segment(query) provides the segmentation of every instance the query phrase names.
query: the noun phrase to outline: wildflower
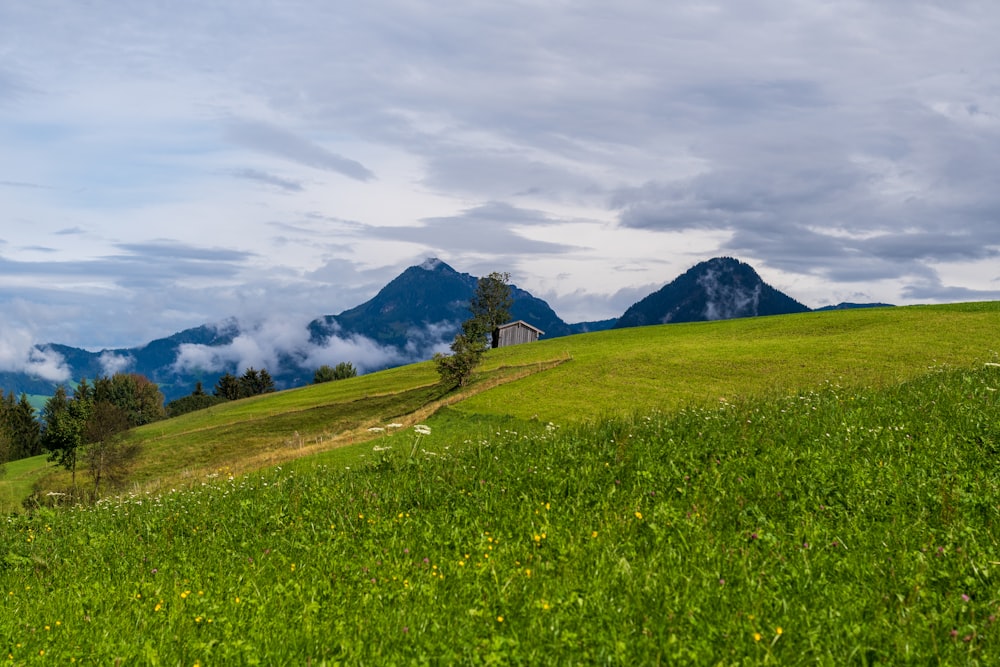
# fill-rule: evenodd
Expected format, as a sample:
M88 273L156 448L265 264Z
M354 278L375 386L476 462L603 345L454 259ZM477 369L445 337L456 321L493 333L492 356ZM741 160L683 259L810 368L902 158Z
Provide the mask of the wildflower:
M962 593L961 597L964 602L969 602L970 600L970 596L966 594Z
M413 427L415 432L419 435L431 435L431 430L429 426L422 424L418 424Z
M502 615L497 617L497 622L502 623L504 622L504 618Z
M777 626L775 631L778 636L782 635L783 634L783 630L781 626Z
M635 515L636 518L641 520L642 519L642 515L641 512L637 511L636 510Z
M762 638L762 637L761 633L757 632L756 631L753 635L753 637L755 642L759 642Z
M597 532L596 530L592 532L592 538L596 538L598 535L598 530Z

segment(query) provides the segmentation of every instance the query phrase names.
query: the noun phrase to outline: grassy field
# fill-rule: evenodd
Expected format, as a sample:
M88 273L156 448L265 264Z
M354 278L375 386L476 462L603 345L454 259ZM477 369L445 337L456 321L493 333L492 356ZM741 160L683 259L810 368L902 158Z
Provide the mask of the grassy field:
M1000 589L995 582L1000 561L1000 371L996 356L1000 311L996 303L958 306L826 313L592 334L491 353L476 386L463 396L442 396L428 363L233 404L145 428L146 458L138 472L153 481L171 465L187 466L182 490L147 493L145 489L94 505L9 516L0 528L6 554L0 555L0 647L13 663L158 664L680 664L995 664L1000 658ZM287 429L312 442L309 457L286 456L249 475L220 463L235 455L298 450ZM341 432L366 442L327 448ZM429 436L411 428L418 420L430 426ZM371 434L369 426L405 425Z
M833 382L848 386L873 386L890 385L943 365L960 365L995 357L1000 351L1000 301L958 305L818 312L784 316L636 328L555 339L520 349L498 350L497 363L564 356L572 360L555 370L477 395L461 404L462 412L518 416L562 423L654 409L673 409L694 403L744 395L776 395Z

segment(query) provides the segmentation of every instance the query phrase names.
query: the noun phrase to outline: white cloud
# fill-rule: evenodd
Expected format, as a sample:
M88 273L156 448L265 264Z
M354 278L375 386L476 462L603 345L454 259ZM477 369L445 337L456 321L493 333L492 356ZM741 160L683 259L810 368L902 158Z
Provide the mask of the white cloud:
M103 374L109 376L124 372L133 365L135 360L132 356L125 354L119 354L109 351L105 351L99 356L98 361L101 366Z
M335 334L322 343L311 341L307 322L274 318L239 327L240 332L228 345L212 346L196 344L181 344L173 369L180 372L200 370L218 373L234 367L238 375L249 368L266 369L273 375L279 372L296 369L313 370L324 364L333 365L342 362L350 362L362 373L417 360L423 350L414 350L404 353L392 347L383 346L366 337L354 335L345 337Z
M53 382L67 382L70 378L70 371L62 355L48 347L35 347L31 332L23 329L4 327L0 329L0 370L18 373L24 373Z

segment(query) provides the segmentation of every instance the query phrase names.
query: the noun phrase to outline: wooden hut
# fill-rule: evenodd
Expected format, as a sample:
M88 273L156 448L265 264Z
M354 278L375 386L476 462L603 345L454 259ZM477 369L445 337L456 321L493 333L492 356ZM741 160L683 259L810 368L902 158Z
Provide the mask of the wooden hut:
M543 331L521 320L499 326L493 333L492 347L497 348L537 341L541 335L545 335Z

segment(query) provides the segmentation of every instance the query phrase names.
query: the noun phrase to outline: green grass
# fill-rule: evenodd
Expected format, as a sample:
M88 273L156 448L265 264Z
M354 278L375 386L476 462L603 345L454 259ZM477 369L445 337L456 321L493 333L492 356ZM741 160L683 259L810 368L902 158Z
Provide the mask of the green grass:
M29 496L34 486L48 471L48 466L45 455L12 461L4 465L4 471L0 479L0 514L18 510L24 498Z
M495 362L566 357L572 360L553 370L478 395L462 403L460 409L466 413L503 414L563 423L651 409L670 410L696 402L711 402L742 395L780 395L833 382L854 386L877 386L896 383L942 365L960 365L995 357L1000 350L1000 302L819 312L785 316L635 328L542 341L522 349L499 350Z
M1000 657L998 565L1000 512L1000 367L929 372L906 383L875 388L826 387L779 399L735 399L725 404L563 426L485 415L466 425L454 409L429 420L433 433L418 440L411 430L368 444L368 463L350 469L300 462L253 475L214 479L191 491L130 497L89 507L9 518L0 530L7 553L0 566L0 591L6 596L0 642L16 664L72 660L93 664L450 664L995 664Z
M825 313L605 332L493 351L467 393L443 395L429 363L219 406L136 430L145 447L132 493L91 506L41 509L0 522L0 647L14 664L75 659L88 664L400 664L404 663L567 664L996 664L998 657L1000 534L1000 367L996 366L1000 305L994 303ZM38 460L12 463L0 488L16 498L47 465ZM392 421L408 426L374 436L366 428ZM408 425L429 423L432 435L418 437ZM65 474L45 477L46 488L61 488Z
M934 368L996 358L1000 343L1000 302L838 311L714 322L646 327L581 335L491 351L470 392L451 408L467 420L482 415L567 424L651 410L675 410L685 405L710 404L744 395L780 396L832 382L854 387L891 385ZM213 472L240 472L335 448L339 450L322 458L335 463L357 461L361 450L340 451L344 447L371 438L365 428L392 422L412 423L455 396L443 397L433 364L427 362L346 380L301 388L218 406L137 429L131 436L143 442L144 452L131 477L135 488L169 488L192 483ZM38 483L43 492L68 490L70 475L50 469ZM504 379L538 370L512 383Z

